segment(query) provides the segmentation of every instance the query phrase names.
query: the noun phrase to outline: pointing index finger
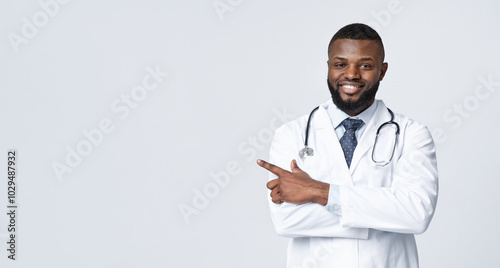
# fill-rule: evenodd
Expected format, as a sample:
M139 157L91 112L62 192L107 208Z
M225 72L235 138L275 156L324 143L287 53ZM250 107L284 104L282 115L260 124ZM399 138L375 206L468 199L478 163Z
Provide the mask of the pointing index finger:
M278 176L282 173L287 171L273 164L272 164L260 159L258 159L257 162L260 166L266 169L272 173Z

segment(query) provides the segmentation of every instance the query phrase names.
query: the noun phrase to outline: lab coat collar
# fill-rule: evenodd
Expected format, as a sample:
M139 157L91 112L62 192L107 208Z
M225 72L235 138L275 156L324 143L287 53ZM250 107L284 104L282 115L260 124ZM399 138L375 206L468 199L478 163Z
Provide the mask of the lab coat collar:
M317 130L323 129L323 128L332 126L331 120L327 110L330 105L334 105L332 99L329 99L327 102L320 105L318 110L316 113L315 117L317 116L317 120L315 119L315 125L314 129Z
M391 116L382 100L375 100L377 102L377 107L363 134L358 142L358 144L354 152L353 158L351 163L350 172L352 174L360 160L373 146L375 139L377 130L380 125L390 120ZM328 128L334 133L331 121L326 108L330 105L334 105L331 99L323 104L322 103L314 116L312 128L316 131ZM337 139L334 143L335 151L338 151L340 147L340 152L335 153L336 157L344 157L339 141ZM345 168L349 170L345 161L344 162ZM336 138L334 135L332 139Z
M353 158L351 164L351 173L356 167L362 157L370 151L374 144L376 136L377 129L385 122L390 121L391 117L385 104L380 100L376 100L378 103L377 108L372 118L368 124L363 134L358 142L358 144L354 152ZM371 157L371 155L365 157Z
M334 129L337 129L341 125L343 121L347 118L361 119L364 123L364 124L368 124L373 116L376 110L378 102L374 101L369 107L359 114L355 116L351 116L347 114L343 111L338 108L337 106L333 105L327 107L327 111L329 114ZM360 136L362 135L357 135Z
M315 146L322 146L326 148L326 163L332 163L329 168L331 174L335 174L331 182L340 185L347 185L352 184L352 177L346 162L342 148L333 128L327 109L330 105L334 105L331 99L327 102L320 105L318 110L315 113L311 122L310 133L313 131L313 139L315 143ZM316 149L320 151L320 148Z

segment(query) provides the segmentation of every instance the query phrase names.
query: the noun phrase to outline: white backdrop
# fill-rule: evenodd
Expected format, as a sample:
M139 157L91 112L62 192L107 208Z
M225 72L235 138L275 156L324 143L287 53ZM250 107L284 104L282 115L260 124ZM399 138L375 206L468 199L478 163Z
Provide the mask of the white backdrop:
M4 172L0 180L0 267L109 268L170 267L284 267L287 239L275 236L267 205L266 172L255 165L256 158L267 158L272 131L280 124L306 113L329 98L326 77L327 46L331 37L340 27L353 22L365 22L379 30L385 44L389 69L377 96L395 111L405 114L429 126L437 143L440 178L440 193L437 211L427 232L417 237L422 267L498 267L500 263L500 244L499 145L500 66L498 25L500 8L498 1L432 1L428 0L346 1L254 1L236 0L158 1L0 0L0 83L1 165ZM8 259L9 226L7 182L7 151L17 149L16 262Z

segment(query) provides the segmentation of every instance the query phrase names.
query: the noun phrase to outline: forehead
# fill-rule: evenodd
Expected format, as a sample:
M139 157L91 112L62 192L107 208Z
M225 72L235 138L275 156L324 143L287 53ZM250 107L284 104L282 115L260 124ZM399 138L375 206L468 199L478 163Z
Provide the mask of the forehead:
M339 57L348 59L365 58L372 58L377 61L382 60L382 49L376 41L370 40L339 39L336 39L332 45L328 54L330 59L335 57Z

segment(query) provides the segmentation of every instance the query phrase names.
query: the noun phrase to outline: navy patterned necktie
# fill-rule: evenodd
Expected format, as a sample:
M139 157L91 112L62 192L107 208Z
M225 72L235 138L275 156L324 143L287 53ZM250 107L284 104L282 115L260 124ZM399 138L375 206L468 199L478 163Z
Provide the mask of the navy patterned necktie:
M348 118L341 122L345 129L345 134L341 137L340 142L342 148L344 152L344 154L348 167L350 167L354 151L357 145L357 140L355 134L356 130L363 125L363 121L359 119L352 119Z

